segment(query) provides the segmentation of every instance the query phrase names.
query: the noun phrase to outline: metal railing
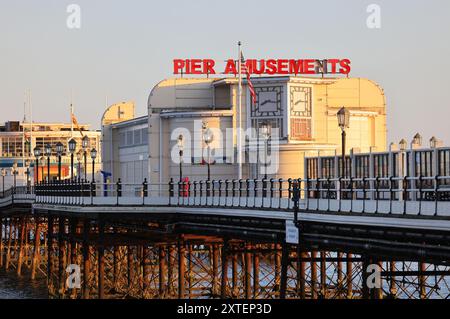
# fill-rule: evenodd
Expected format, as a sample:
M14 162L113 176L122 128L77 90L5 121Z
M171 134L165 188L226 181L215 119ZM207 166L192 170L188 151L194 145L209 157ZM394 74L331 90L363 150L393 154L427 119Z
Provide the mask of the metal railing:
M36 186L36 203L68 205L143 205L217 207L231 208L236 207L254 209L292 210L295 206L293 194L298 194L298 209L305 211L325 211L357 213L372 213L450 216L450 176L445 176L425 177L328 178L320 179L277 179L207 180L188 182L174 182L172 178L167 184L148 183L146 179L142 184L134 184L122 183L119 179L117 183L61 182L40 184Z

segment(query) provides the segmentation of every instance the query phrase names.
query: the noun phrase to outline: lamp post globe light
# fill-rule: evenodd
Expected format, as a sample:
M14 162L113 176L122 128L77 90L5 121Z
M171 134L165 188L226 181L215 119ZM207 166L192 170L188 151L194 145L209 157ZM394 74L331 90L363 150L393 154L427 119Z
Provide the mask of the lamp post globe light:
M85 182L87 179L87 151L90 145L90 141L88 136L86 135L85 135L82 140L82 146L84 157L84 176Z
M5 194L5 178L7 174L7 173L6 169L2 168L1 170L2 182L2 186L3 198Z
M50 182L50 159L52 151L52 147L51 144L47 143L45 146L45 155L47 158L47 182Z
M35 172L36 176L35 180L35 184L39 183L39 159L41 155L42 151L40 147L36 146L33 151L35 159Z
M61 181L61 157L64 151L64 145L60 142L59 141L56 145L56 151L58 159L58 181Z
M345 177L345 151L346 137L346 133L345 129L349 127L350 117L350 112L344 107L342 107L337 113L338 126L341 128L342 134L341 132L342 146L342 166L341 177Z
M76 143L75 139L71 138L73 139L69 140L68 145L69 151L71 155L70 159L71 161L71 179L73 182L74 176L74 153L76 149Z
M91 178L92 183L95 183L95 178L94 180L95 174L95 160L97 156L97 151L94 147L90 152L90 154L92 161L92 180Z

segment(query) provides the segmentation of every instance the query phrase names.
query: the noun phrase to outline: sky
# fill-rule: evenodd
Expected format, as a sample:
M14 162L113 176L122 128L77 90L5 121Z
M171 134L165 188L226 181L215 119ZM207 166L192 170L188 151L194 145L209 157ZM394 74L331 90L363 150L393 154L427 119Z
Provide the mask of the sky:
M246 58L348 58L353 62L350 76L368 78L378 83L384 89L387 99L388 125L388 142L398 142L402 137L410 141L416 132L420 132L426 142L433 134L450 146L450 131L448 123L450 115L450 0L413 1L409 0L370 1L356 0L303 1L273 0L197 0L193 1L105 0L0 0L0 122L23 119L25 92L30 89L34 121L62 122L70 120L69 108L71 95L78 121L99 129L101 117L107 104L131 100L136 102L138 116L146 114L148 96L153 86L161 80L172 76L172 59L177 58L212 58L219 61L235 57L237 40L241 40ZM71 4L78 4L81 10L80 29L67 28L67 7ZM369 15L367 8L372 3L380 7L380 28L368 28L366 21Z

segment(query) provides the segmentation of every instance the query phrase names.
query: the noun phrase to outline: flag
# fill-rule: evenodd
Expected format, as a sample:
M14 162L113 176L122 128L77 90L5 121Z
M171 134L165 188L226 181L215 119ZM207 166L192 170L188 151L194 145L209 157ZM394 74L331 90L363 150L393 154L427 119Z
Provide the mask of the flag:
M256 95L254 87L251 81L250 74L247 67L245 63L245 60L243 55L241 51L241 74L245 74L246 76L248 86L252 99L253 104L256 104Z
M72 123L76 126L78 131L80 132L81 136L84 136L82 131L74 114L72 112L71 115Z

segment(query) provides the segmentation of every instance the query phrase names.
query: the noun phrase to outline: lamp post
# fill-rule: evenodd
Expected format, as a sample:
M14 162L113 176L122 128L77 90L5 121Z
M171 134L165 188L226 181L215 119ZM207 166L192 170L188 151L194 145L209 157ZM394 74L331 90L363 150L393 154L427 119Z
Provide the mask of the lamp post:
M36 171L35 185L39 183L39 159L41 155L41 148L36 146L33 151L35 158L35 173Z
M184 147L184 142L183 135L179 134L181 135L178 136L177 143L179 150L179 176L180 186L182 182L183 173L182 175L182 163Z
M82 140L82 146L84 158L84 178L86 182L87 180L87 151L90 145L90 143L89 139L87 135L85 135Z
M78 151L76 156L77 158L77 172L78 182L82 181L81 180L81 173L80 175L81 169L81 160L83 155L81 149L79 152Z
M3 198L5 195L5 176L7 175L7 171L3 168L1 170L2 182L2 186Z
M47 143L45 147L45 155L47 158L47 181L49 184L50 180L50 159L52 151L52 147L51 144Z
M399 147L401 151L405 151L407 148L407 141L404 139L402 139L399 143Z
M211 162L210 157L210 145L212 142L214 138L213 131L212 133L211 129L206 127L206 123L204 126L203 140L207 147L207 179L209 182L211 177L210 174L210 166Z
M69 151L71 155L70 159L71 161L71 181L73 181L74 177L74 153L76 149L76 143L75 139L72 138L68 143Z
M259 129L261 134L264 139L264 164L265 170L264 174L263 187L263 197L266 197L267 193L267 177L268 179L267 172L267 162L268 146L268 142L271 136L271 127L269 123L265 122L263 122Z
M207 147L207 184L206 195L210 197L210 181L211 177L210 170L210 145L214 138L213 132L207 127L207 123L203 123L203 140Z
M61 157L64 151L64 145L60 142L59 141L56 145L56 149L58 160L58 181L61 181Z
M18 170L17 169L18 165L16 161L13 164L11 172L13 176L13 193L17 192L16 191L16 175L18 174Z
M94 183L95 183L95 160L97 156L97 150L94 148L93 148L90 153L92 161L92 177L91 182Z
M345 177L345 149L346 137L346 133L345 129L349 127L350 115L349 111L344 107L342 107L337 113L338 124L341 129L342 133L341 132L342 144L342 166L341 177Z
M416 133L413 138L412 143L412 144L418 146L419 148L422 144L422 136L418 133Z
M26 172L25 170L26 177L26 181L27 193L30 188L30 182L31 184L30 177L30 165L31 163L29 159L25 160L25 162Z

